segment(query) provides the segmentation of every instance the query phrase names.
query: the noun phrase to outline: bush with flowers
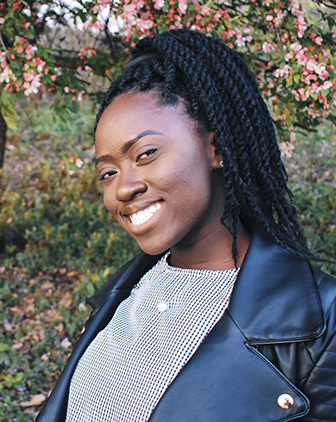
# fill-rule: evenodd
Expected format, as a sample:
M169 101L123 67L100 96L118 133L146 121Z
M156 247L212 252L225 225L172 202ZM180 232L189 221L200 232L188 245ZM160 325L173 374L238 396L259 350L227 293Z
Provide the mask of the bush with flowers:
M4 145L7 126L15 129L18 116L14 105L19 95L30 97L39 92L57 96L56 111L64 117L65 109L74 109L84 93L92 93L92 75L104 79L119 72L130 47L140 38L155 32L175 28L188 27L221 38L231 47L239 50L257 76L260 88L273 113L274 119L281 136L293 140L297 128L314 130L324 118L335 123L336 85L336 7L333 1L306 0L301 3L296 0L246 0L121 0L117 2L110 0L81 0L70 2L61 0L33 1L0 1L0 138ZM74 46L69 44L69 34L76 34L77 41ZM0 167L3 159L0 146Z

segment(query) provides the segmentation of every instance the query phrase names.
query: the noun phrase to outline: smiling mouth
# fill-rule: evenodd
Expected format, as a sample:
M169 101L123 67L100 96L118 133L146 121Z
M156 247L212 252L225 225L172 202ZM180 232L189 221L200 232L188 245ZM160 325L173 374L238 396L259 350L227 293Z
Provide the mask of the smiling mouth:
M152 205L147 208L140 211L129 216L130 219L132 224L137 226L142 224L149 220L161 207L161 203L157 203Z

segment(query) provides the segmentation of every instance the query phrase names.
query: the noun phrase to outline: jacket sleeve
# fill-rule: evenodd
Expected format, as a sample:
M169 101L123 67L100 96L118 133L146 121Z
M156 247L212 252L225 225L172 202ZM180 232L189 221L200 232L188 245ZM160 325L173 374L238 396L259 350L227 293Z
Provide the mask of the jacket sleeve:
M336 421L336 283L335 279L326 275L319 271L315 271L321 297L322 305L325 317L325 328L323 334L318 339L305 344L306 351L311 363L310 368L305 377L301 380L300 387L310 400L311 406L309 414L301 420L304 422L324 422Z

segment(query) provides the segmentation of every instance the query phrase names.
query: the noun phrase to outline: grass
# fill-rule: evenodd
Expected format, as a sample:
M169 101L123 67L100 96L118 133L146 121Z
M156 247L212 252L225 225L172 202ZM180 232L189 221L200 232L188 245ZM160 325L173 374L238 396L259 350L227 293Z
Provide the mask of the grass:
M5 169L2 173L0 207L0 420L4 422L27 422L33 420L43 399L49 394L63 367L90 311L83 301L100 287L115 270L139 251L135 243L122 231L103 206L101 186L97 180L91 134L94 113L90 104L83 103L77 113L70 114L67 121L55 120L51 110L47 104L40 103L35 105L21 103L19 112L22 117L19 129L9 135ZM325 127L318 133L299 137L291 157L286 160L299 217L303 224L312 249L319 255L336 260L335 212L336 184L335 166L336 156L336 138L331 127ZM336 265L317 263L323 269L336 275Z

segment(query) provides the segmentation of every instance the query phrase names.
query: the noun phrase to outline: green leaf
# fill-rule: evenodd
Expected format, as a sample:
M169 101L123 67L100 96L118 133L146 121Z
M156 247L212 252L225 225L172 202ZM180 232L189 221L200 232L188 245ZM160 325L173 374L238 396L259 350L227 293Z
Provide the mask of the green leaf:
M6 386L9 388L15 387L16 385L20 384L24 377L22 373L19 374L13 375L11 375L5 376L4 379Z
M292 120L291 116L286 116L286 123L287 127L291 127L293 123L293 118Z
M0 343L0 352L3 352L9 350L11 347L11 345L4 343Z
M289 75L287 79L287 81L286 86L288 87L292 85L293 83L293 79L292 75Z
M293 80L294 78L295 83L299 83L301 78L302 77L298 74L295 74Z
M10 106L6 107L2 106L1 108L0 106L0 111L8 127L9 128L15 130L18 128L17 124L18 116L15 110L15 109Z

